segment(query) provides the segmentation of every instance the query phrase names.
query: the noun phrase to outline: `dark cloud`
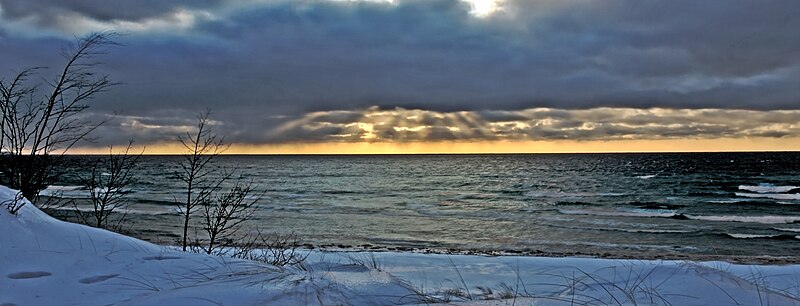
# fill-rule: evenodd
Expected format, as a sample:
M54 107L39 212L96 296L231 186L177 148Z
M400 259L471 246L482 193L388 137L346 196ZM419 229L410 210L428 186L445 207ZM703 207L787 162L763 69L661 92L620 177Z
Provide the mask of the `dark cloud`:
M506 0L499 12L483 17L475 17L467 3L456 0L396 0L393 4L371 1L268 1L257 3L226 1L22 1L0 0L3 23L0 28L1 73L31 65L58 65L58 47L79 33L66 33L62 39L47 33L82 27L89 31L95 23L127 33L117 39L125 46L110 50L101 69L123 84L102 97L93 110L101 114L119 110L128 116L192 118L199 110L212 109L228 136L245 143L299 139L327 139L329 134L344 139L359 139L366 134L341 124L363 120L363 111L326 112L334 110L361 110L369 107L418 109L455 114L442 119L422 111L415 119L393 118L383 125L398 126L411 122L424 127L425 138L490 137L501 135L553 138L621 137L630 131L604 119L618 117L601 111L575 119L569 110L596 107L753 109L758 110L799 109L800 98L800 2L791 0L761 2L740 0L654 1ZM478 119L485 123L537 120L547 117L559 123L534 133L511 127L494 132L472 127ZM297 126L276 137L274 131L292 121L315 113L331 125L310 130ZM589 122L605 122L589 135L560 132ZM382 130L387 139L413 139L422 133ZM700 135L731 132L697 125L683 134ZM656 118L644 115L628 119L639 127ZM685 125L695 118L682 115L669 121ZM536 107L550 107L542 112L518 112ZM190 16L176 21L176 11ZM459 133L447 128L460 125L464 127ZM683 132L652 130L678 136ZM109 138L119 130L106 129Z
M65 15L74 18L83 17L98 21L139 21L166 16L181 9L196 9L211 8L222 1L216 0L172 0L168 1L158 0L116 0L112 1L92 0L0 0L0 5L3 17L12 20L31 18L38 24L48 26L61 26L65 20L61 18Z

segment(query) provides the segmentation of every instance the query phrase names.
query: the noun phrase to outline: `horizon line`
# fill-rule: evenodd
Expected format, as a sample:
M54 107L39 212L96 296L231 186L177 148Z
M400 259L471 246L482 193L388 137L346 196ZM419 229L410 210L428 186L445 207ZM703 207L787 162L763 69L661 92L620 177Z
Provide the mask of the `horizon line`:
M434 152L390 153L287 153L222 153L216 155L218 156L384 156L435 155L571 155L580 154L584 155L601 154L703 154L726 153L800 153L800 150L720 150L716 151L710 150L708 151L614 151L592 152L581 151L571 152L444 152L438 153ZM131 155L154 156L184 156L184 153L144 153L140 154L128 154ZM98 156L109 155L108 153L67 153L62 156Z

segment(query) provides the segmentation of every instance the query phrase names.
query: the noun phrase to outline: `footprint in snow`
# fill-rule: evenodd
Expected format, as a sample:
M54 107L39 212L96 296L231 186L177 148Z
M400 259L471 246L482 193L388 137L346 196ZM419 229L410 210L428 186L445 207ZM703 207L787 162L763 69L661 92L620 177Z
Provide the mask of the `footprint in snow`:
M6 276L10 279L26 279L39 278L48 276L52 275L52 273L43 271L33 271L31 272L18 272L9 274Z
M92 284L102 282L115 277L119 276L119 274L110 274L108 275L100 275L83 278L79 280L80 283L87 284Z
M157 256L152 256L142 258L145 260L170 260L181 259L181 257L173 256L164 256L161 255Z

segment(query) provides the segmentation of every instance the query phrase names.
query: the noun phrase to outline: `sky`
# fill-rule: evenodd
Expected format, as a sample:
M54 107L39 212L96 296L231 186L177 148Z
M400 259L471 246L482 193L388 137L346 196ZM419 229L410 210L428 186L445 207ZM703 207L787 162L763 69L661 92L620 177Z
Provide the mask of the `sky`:
M199 112L212 111L212 128L233 145L228 153L409 153L781 150L800 150L800 2L792 0L746 1L742 0L670 1L630 0L213 0L0 0L0 77L8 78L25 67L48 66L37 80L46 81L64 61L58 51L77 38L97 31L114 31L117 44L98 58L97 70L120 84L94 99L85 117L109 121L93 133L95 140L75 148L76 153L105 152L109 145L120 146L132 139L152 153L178 153L177 136L193 130Z

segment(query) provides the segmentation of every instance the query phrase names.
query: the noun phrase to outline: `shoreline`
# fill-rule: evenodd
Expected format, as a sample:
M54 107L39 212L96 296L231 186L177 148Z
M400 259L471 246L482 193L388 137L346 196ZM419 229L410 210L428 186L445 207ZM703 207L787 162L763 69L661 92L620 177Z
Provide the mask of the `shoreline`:
M626 255L606 253L596 253L576 251L572 252L557 252L537 250L527 251L506 250L502 251L494 250L469 250L401 247L355 246L319 245L302 244L297 247L308 250L316 250L324 252L369 252L382 253L395 252L415 254L465 255L470 256L501 257L531 257L564 258L608 259L629 260L656 260L701 262L716 261L725 262L733 264L762 265L785 265L800 264L800 256L774 256L770 255L750 256L709 255L699 254L693 255L685 254L651 255L644 253L639 253Z
M7 275L12 286L0 286L0 297L13 304L107 304L196 304L198 300L212 301L216 304L258 304L268 300L279 304L296 305L317 301L321 304L387 305L457 304L466 305L538 304L542 302L558 305L590 304L643 304L661 301L670 305L716 305L727 304L750 305L797 305L800 299L796 277L800 271L800 265L784 265L762 258L767 265L746 265L718 261L706 262L683 260L645 260L641 255L628 260L604 258L604 254L574 253L569 258L557 253L538 251L528 253L463 251L452 249L360 246L289 243L309 255L302 266L278 267L255 261L179 251L174 246L156 245L128 236L73 223L57 221L31 204L20 215L0 214L0 230L10 233L8 247L0 249L0 257L14 259L14 265L0 265L0 275ZM107 286L120 286L137 291L109 291Z
M299 249L316 250L327 252L401 252L421 254L470 255L495 257L504 256L566 258L564 257L631 260L659 260L694 261L698 262L707 261L719 261L738 264L774 265L800 264L800 256L780 255L735 255L713 254L698 254L667 251L656 254L656 251L624 251L613 249L605 249L597 247L578 248L574 251L562 251L550 250L544 245L525 247L521 249L477 249L446 247L423 247L396 245L377 245L369 243L344 243L320 242L312 243L299 239L295 246ZM177 241L178 236L171 231L150 229L145 230L129 228L118 233L147 241L161 246L176 246L171 241ZM61 214L52 214L51 210L45 209L51 216L70 222L80 222L73 216L68 216Z
M308 238L298 237L297 248L311 250L318 250L328 252L402 252L424 254L468 255L487 256L511 256L563 258L567 257L630 260L652 260L719 261L738 264L774 265L800 264L800 256L784 255L747 255L725 254L704 254L674 251L669 249L659 250L651 248L644 251L615 249L592 246L575 247L572 251L563 246L554 245L550 248L547 244L525 246L515 249L466 248L452 246L430 247L407 245L381 245L372 243L368 241L344 242L340 241L314 241ZM173 246L179 237L176 233L168 228L142 228L134 223L117 232L163 246ZM80 223L79 219L72 214L72 210L54 209L44 209L48 214L64 221Z

